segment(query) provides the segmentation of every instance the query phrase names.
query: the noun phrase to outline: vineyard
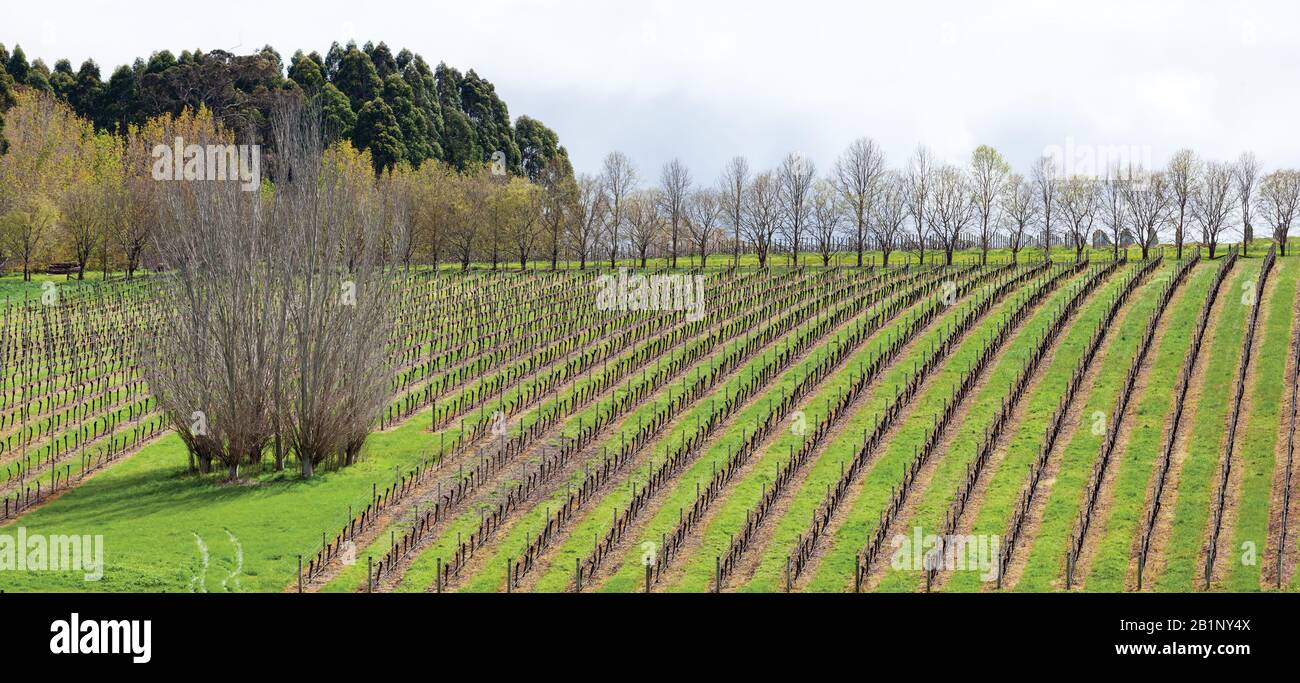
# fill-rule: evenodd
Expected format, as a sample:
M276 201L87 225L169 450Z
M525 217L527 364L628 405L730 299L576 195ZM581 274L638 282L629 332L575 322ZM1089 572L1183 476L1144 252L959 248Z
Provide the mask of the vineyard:
M611 305L605 289L618 270L403 270L388 342L389 396L354 462L323 461L311 478L300 477L276 444L226 472L197 467L183 439L194 417L167 410L146 382L144 341L162 334L156 277L102 285L34 287L7 300L0 328L0 534L103 536L103 578L87 582L79 572L0 572L3 591L597 592L1284 591L1300 589L1295 462L1300 356L1300 260L1256 245L1246 254L1234 246L1211 257L1208 250L1090 251L1088 256L1025 254L963 252L948 265L632 270L647 285ZM692 307L681 283L693 283L701 305Z

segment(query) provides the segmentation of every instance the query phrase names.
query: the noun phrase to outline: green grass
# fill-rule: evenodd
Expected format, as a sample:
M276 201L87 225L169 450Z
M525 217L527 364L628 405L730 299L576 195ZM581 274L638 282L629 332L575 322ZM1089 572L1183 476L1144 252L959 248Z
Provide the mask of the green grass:
M1203 547L1206 541L1206 528L1213 496L1213 481L1217 476L1228 412L1232 398L1236 372L1240 359L1248 307L1241 304L1242 285L1252 283L1259 271L1259 260L1241 260L1225 282L1219 296L1225 298L1220 315L1211 319L1207 330L1208 346L1203 348L1206 378L1202 393L1195 402L1195 410L1186 416L1192 429L1178 483L1173 522L1167 546L1164 550L1165 569L1152 577L1154 590L1168 592L1188 592L1199 586L1203 570Z
M1277 260L1270 278L1276 278L1270 298L1261 304L1267 307L1261 310L1249 372L1255 378L1249 414L1241 416L1244 422L1239 428L1239 442L1234 452L1234 468L1240 468L1242 477L1236 505L1234 530L1223 529L1223 534L1231 533L1232 546L1218 561L1228 563L1229 573L1223 587L1232 592L1260 591L1260 570L1266 554L1276 448L1281 429L1281 407L1287 382L1286 367L1291 345L1291 330L1300 262L1289 258Z
M1031 543L1024 573L1015 587L1017 591L1046 591L1064 586L1064 567L1069 541L1105 432L1094 419L1101 413L1108 424L1115 418L1114 411L1128 371L1144 332L1145 325L1155 308L1161 290L1172 274L1173 265L1165 264L1134 292L1126 307L1118 316L1116 329L1112 330L1095 360L1101 367L1091 384L1082 388L1083 399L1075 411L1080 421L1073 434L1063 434L1064 449L1056 455L1060 463L1054 482L1048 494L1040 527Z
M0 528L0 533L14 534L21 525L29 534L86 534L103 536L105 567L102 581L85 583L80 572L0 572L0 588L6 591L181 592L192 590L196 577L204 574L195 534L208 546L210 561L205 578L207 591L220 591L223 579L230 590L273 592L287 588L296 578L298 552L308 558L320 548L322 531L332 536L347 521L349 505L358 513L370 500L373 483L381 490L393 482L396 467L405 472L427 457L436 438L424 430L427 413L392 431L372 434L359 463L341 470L320 472L311 480L301 480L297 472L267 473L237 485L187 474L184 448L177 436L168 435L93 477L48 504ZM227 532L242 546L243 564L236 578L228 578L236 566L236 552Z
M1142 393L1131 397L1131 427L1127 441L1119 443L1110 465L1116 469L1108 516L1094 521L1101 533L1085 586L1088 591L1123 592L1129 567L1134 566L1134 543L1139 542L1155 466L1163 454L1165 430L1173 409L1178 382L1208 290L1216 275L1217 264L1200 264L1192 271L1169 304L1165 314L1166 326L1154 341L1148 356L1149 368Z

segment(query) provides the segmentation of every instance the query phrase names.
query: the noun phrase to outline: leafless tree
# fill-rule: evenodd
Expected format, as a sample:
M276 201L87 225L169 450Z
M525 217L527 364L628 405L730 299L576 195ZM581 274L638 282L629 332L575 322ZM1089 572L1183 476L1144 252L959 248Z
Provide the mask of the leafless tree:
M998 223L996 212L1000 210L1001 205L998 201L1002 194L1011 167L996 149L986 145L982 145L973 152L971 163L971 182L975 206L980 223L981 265L986 262L992 230Z
M717 191L703 188L691 193L686 206L687 220L686 224L689 235L697 253L700 257L702 266L707 264L707 257L716 237L719 224L723 219L724 209L722 199Z
M1113 251L1113 258L1118 260L1118 254L1123 237L1126 223L1127 209L1125 201L1123 180L1117 167L1108 170L1107 176L1101 187L1100 208L1102 221L1109 230Z
M1019 174L1011 174L1008 178L1001 199L1001 203L1008 230L1013 263L1018 260L1018 253L1022 248L1029 229L1038 219L1040 207L1036 191L1032 183Z
M875 240L875 245L882 253L882 265L888 267L891 254L895 249L898 236L901 232L909 214L908 207L908 195L905 177L897 172L891 171L886 173L879 185L880 192L874 204L870 219L871 230Z
M553 159L543 167L539 180L542 192L540 208L541 212L541 220L547 239L547 248L550 258L552 270L556 270L566 227L569 223L571 216L571 209L576 201L577 187L569 170L560 159Z
M1241 231L1243 240L1242 245L1243 254L1248 252L1249 246L1253 238L1253 227L1251 223L1251 211L1253 200L1253 194L1255 190L1260 170L1259 164L1253 152L1243 152L1232 168L1237 202L1239 203L1242 217Z
M688 168L679 159L674 158L663 166L660 176L659 200L663 202L663 213L668 223L671 267L676 268L682 229L686 220L686 204L691 191L692 181Z
M668 202L662 196L662 191L657 188L639 191L628 196L625 201L625 214L629 230L629 238L642 267L646 268L648 252L663 236Z
M1201 228L1202 242L1208 246L1210 259L1214 258L1216 247L1222 234L1229 227L1229 217L1233 207L1233 170L1228 164L1212 161L1206 163L1198 181L1194 187L1191 202L1191 213Z
M1284 169L1272 172L1262 178L1256 200L1258 211L1271 226L1274 240L1278 246L1281 255L1285 256L1290 228L1297 219L1300 208L1300 171Z
M790 242L792 264L797 265L804 231L812 220L812 190L816 175L815 165L808 159L797 153L790 153L784 158L777 171L781 232Z
M580 269L584 269L588 260L594 253L602 231L609 216L609 209L606 192L601 180L583 173L577 180L571 214L567 224L568 238L574 253L578 256Z
M1050 256L1052 245L1052 222L1056 205L1059 195L1060 178L1058 177L1056 163L1051 157L1043 156L1037 160L1031 170L1031 178L1039 206L1038 211L1043 230L1043 240L1045 259L1050 261Z
M604 203L608 208L609 216L606 222L610 264L611 269L615 266L620 242L620 232L623 221L623 200L637 186L637 171L629 158L621 152L615 151L605 157L601 182L605 195Z
M766 171L755 175L749 184L746 194L744 225L746 237L754 246L760 267L766 266L769 253L775 233L780 222L780 204L778 184L772 172Z
M733 267L738 265L745 218L745 199L750 175L748 161L742 156L735 156L727 163L718 181L719 189L718 195L728 224L732 230Z
M1061 212L1068 224L1071 241L1075 250L1076 261L1082 260L1083 250L1088 246L1088 241L1100 202L1100 195L1097 181L1087 175L1073 175L1062 183L1060 194L1060 204Z
M932 190L933 198L927 220L931 226L931 230L942 246L945 257L945 264L951 265L962 232L974 216L975 208L975 197L965 172L954 165L944 165L934 174Z
M932 152L926 147L918 145L911 158L905 177L905 186L908 209L913 221L916 246L920 263L924 264L925 258L927 229L926 212L929 202L935 163Z
M1188 149L1181 149L1172 156L1167 167L1167 185L1171 195L1172 209L1175 213L1174 220L1174 235L1177 258L1181 260L1185 238L1187 216L1198 179L1201 164L1194 152Z
M829 265L839 228L845 214L844 199L831 180L822 179L815 182L812 194L812 214L814 233L816 237L818 251L822 258L823 266Z
M880 191L879 186L886 172L884 154L874 140L864 137L853 141L837 160L832 171L832 181L852 217L858 268L864 266L864 253L868 247L868 241L871 234L870 223L874 203Z
M277 156L277 188L271 199L241 189L237 181L170 182L164 190L158 250L171 266L158 298L162 332L142 341L146 379L193 455L204 465L219 460L234 480L242 463L258 463L272 437L285 436L300 461L304 478L328 457L336 456L340 464L353 463L388 397L394 359L388 349L400 279L390 263L409 231L403 212L369 177L357 178L345 165L325 163L319 111L305 109L298 98L283 98L273 110L272 128Z
M1158 244L1160 228L1171 219L1174 196L1167 173L1150 172L1138 167L1130 167L1123 178L1119 180L1125 204L1132 219L1133 230L1139 236L1143 259L1149 258L1151 249Z

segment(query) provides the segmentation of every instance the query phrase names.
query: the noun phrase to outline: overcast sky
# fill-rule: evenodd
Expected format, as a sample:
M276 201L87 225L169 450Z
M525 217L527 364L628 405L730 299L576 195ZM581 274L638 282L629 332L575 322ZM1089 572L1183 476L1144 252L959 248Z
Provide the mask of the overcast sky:
M920 142L929 145L942 160L965 161L976 144L992 144L1021 171L1045 149L1134 148L1132 155L1159 165L1181 145L1222 160L1253 149L1266 167L1300 166L1300 35L1300 2L977 1L831 2L823 0L678 1L490 0L387 2L360 0L186 2L150 0L103 2L78 0L58 3L10 2L0 12L0 43L23 46L30 59L96 59L106 79L115 66L160 49L220 48L247 53L269 43L287 58L297 49L326 51L332 41L385 41L395 52L404 47L464 70L473 68L494 84L514 116L529 114L556 130L579 171L596 171L605 153L618 148L633 158L643 179L654 180L662 163L678 155L698 180L711 183L728 157L743 153L755 167L773 166L785 152L799 151L825 169L851 140L864 135L876 139L896 165Z

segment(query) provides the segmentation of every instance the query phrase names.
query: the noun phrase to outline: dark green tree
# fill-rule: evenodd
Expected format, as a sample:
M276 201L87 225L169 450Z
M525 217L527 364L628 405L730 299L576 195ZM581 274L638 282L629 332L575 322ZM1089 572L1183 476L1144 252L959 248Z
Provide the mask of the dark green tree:
M568 164L567 153L558 142L558 135L538 120L522 115L515 122L515 139L521 152L521 165L524 173L530 180L537 182L543 170L552 159L563 159L563 164Z
M486 158L484 153L475 140L473 127L467 116L458 108L444 109L444 130L442 145L445 160L455 168L463 170L471 163L481 162Z
M324 129L330 143L340 139L351 139L357 118L350 105L348 98L331 83L325 83L322 87L319 95L321 106Z
M293 56L287 77L299 85L307 96L313 97L320 93L321 89L326 83L325 77L316 61L306 56L300 49Z
M373 63L380 78L386 80L388 76L398 72L399 68L392 53L385 43L381 41L378 45L367 51Z
M400 75L393 73L386 78L382 99L391 108L401 132L406 159L413 167L417 167L426 160L433 156L433 150L430 144L432 132L423 112L415 103L412 89Z
M16 44L12 52L8 57L4 65L6 70L15 83L20 84L27 84L29 76L30 67L25 54L21 46Z
M354 111L358 111L382 92L383 84L373 63L365 53L353 47L345 53L331 82L348 97Z
M357 149L369 150L376 174L389 170L405 160L405 151L402 141L402 132L392 110L382 99L377 98L364 105L358 113L352 140Z
M81 66L77 73L71 90L68 94L68 102L78 114L93 121L101 120L100 104L104 90L104 86L98 65L92 60L86 60Z

